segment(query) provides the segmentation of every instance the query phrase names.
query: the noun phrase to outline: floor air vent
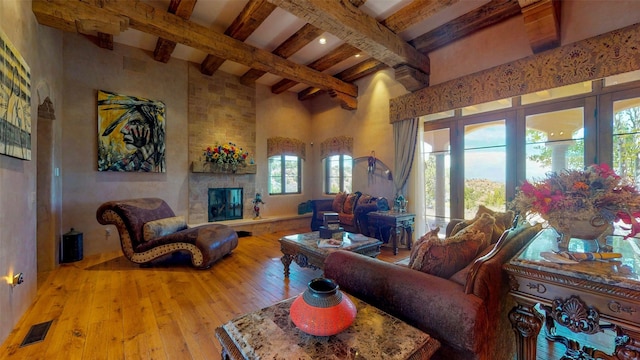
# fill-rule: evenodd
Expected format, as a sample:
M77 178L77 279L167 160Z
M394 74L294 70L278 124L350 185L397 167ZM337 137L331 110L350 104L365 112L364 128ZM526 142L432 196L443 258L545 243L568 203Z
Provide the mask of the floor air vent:
M20 346L21 347L26 346L35 343L40 342L44 340L53 320L41 323L32 326Z

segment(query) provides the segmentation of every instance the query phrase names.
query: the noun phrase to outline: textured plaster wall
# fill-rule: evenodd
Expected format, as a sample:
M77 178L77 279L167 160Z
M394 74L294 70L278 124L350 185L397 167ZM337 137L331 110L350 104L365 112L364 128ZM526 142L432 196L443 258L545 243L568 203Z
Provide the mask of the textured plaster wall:
M430 85L434 85L532 55L532 51L525 30L522 16L516 16L504 22L473 34L429 54L431 65ZM627 0L603 1L563 0L561 6L561 45L569 44L640 22L640 1Z
M296 214L299 203L312 199L313 191L321 182L322 175L319 161L317 157L313 156L311 142L315 135L311 133L312 121L307 102L298 101L297 94L287 92L277 95L272 94L270 88L262 85L256 85L256 129L257 137L256 146L258 150L256 156L258 171L256 189L262 193L265 204L261 207L261 216L267 217L275 215ZM302 173L303 177L303 186L301 194L269 196L267 178L268 174L267 153L267 138L278 136L297 139L303 141L306 145L306 159L303 163Z
M153 60L151 53L115 43L113 51L99 48L83 35L64 33L64 89L65 93L62 142L63 212L62 228L64 233L72 227L84 234L84 256L119 249L121 244L114 226L110 225L111 235L106 234L106 227L96 221L96 210L104 201L142 197L161 197L168 203L177 215L187 216L188 204L188 149L187 62L174 59L165 64ZM100 89L117 93L163 101L166 107L166 173L97 172L97 93Z
M370 155L371 151L375 151L376 157L393 170L394 162L393 128L389 121L389 99L406 93L406 89L395 80L393 70L387 69L355 82L358 86L358 108L354 110L344 110L329 96L323 95L312 103L311 110L312 114L311 129L313 141L318 145L312 148L312 153L317 165L316 183L313 189L313 198L323 198L322 177L322 169L320 165L320 143L328 138L343 135L353 137L354 141L353 157L356 158ZM370 185L367 178L357 177L354 181L354 190L360 190ZM378 195L394 196L394 189L386 189L387 193Z
M0 155L0 342L4 341L11 330L30 305L36 294L37 279L36 238L36 162L37 144L35 140L37 136L37 107L47 95L57 104L62 103L62 56L60 50L62 46L62 39L59 32L38 25L32 13L30 1L4 0L0 2L0 28L29 65L31 73L32 161L24 161ZM24 273L25 283L16 287L11 287L9 283L15 271Z

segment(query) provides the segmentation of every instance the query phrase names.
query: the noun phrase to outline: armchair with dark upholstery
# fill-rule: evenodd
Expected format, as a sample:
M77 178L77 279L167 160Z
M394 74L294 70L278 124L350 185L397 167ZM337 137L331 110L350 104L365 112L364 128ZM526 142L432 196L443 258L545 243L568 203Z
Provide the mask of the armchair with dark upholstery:
M312 231L318 231L320 227L323 223L324 213L329 212L334 212L338 213L340 225L345 231L355 233L361 233L368 236L372 236L369 231L368 220L368 213L375 211L385 211L389 210L389 204L386 198L382 197L376 197L356 191L352 194L355 198L348 212L344 210L343 204L339 205L340 209L336 209L335 199L331 198L311 200L312 217L310 226Z
M135 263L144 264L170 254L180 252L189 254L194 267L201 269L206 269L238 246L238 234L230 227L220 224L208 224L190 228L186 227L186 222L181 226L174 213L164 200L156 198L141 198L128 200L110 201L103 204L98 208L96 216L99 223L105 225L111 224L116 226L119 234L122 250L126 258ZM162 224L165 219L167 224Z

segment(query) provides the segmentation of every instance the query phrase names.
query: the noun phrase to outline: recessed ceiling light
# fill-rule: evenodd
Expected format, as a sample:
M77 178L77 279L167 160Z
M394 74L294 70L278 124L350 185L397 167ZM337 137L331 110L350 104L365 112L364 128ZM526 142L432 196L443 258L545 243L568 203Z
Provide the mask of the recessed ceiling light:
M358 58L362 55L360 54L356 54L355 57Z
M326 44L327 41L326 38L322 37L320 38L319 39L319 43L323 45Z

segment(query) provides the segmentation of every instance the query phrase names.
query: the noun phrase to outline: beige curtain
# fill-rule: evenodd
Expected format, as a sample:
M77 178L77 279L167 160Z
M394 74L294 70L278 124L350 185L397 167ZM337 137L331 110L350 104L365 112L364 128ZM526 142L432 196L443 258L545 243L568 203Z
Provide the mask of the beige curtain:
M395 149L394 174L393 178L397 196L404 193L404 187L408 179L411 172L417 140L418 126L418 118L413 118L402 121L393 123L393 130Z
M306 160L306 144L300 140L291 138L279 137L272 138L267 138L267 157L278 155L291 155L296 156L302 159L302 160Z

